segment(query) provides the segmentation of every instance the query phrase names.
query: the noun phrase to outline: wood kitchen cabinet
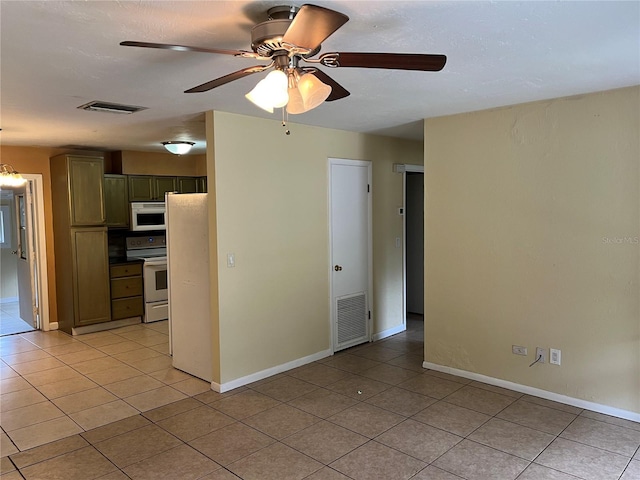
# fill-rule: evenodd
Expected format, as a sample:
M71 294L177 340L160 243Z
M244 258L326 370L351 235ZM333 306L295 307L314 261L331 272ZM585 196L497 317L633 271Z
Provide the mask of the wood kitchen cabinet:
M129 201L164 201L166 192L173 192L178 191L178 177L168 176L146 176L128 175L129 191Z
M75 228L71 230L72 269L73 275L74 319L74 327L110 321L110 294L108 278L109 274L108 267L108 249L107 230L103 226L93 228ZM56 267L58 264L58 259L56 255Z
M199 177L178 177L178 186L177 191L180 193L198 193L198 183Z
M207 191L207 178L208 177L205 176L201 177L197 177L197 192L200 193L206 193Z
M156 200L161 201L165 201L165 193L170 192L174 192L178 191L177 186L178 181L177 177L160 176L156 176L154 179Z
M128 202L147 201L164 201L166 192L191 193L203 193L207 191L206 177L185 177L163 176L137 175L127 175L128 181Z
M135 317L141 317L144 313L142 263L136 263L129 262L121 264L110 265L111 302L111 316L113 320L116 320Z
M177 190L178 193L207 193L207 176L202 177L178 177Z
M107 231L104 199L103 158L98 156L69 155L65 154L50 158L56 286L56 296L58 323L59 329L68 333L80 333L74 329L108 321L110 320L110 298Z
M128 187L127 176L115 174L104 174L104 193L105 201L106 221L107 227L120 228L129 228L129 208Z
M106 220L104 207L103 178L104 167L102 158L66 155L60 158L57 162L68 184L68 203L71 226L89 226L104 225Z
M137 176L129 175L128 180L129 202L140 201L150 201L154 200L155 193L154 190L154 176Z

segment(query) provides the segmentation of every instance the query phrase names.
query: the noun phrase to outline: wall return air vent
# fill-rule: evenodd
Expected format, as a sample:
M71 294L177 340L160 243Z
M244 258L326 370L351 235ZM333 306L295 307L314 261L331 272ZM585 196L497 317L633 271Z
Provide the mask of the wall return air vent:
M119 104L97 101L93 101L86 104L82 105L76 108L90 111L94 111L99 112L121 114L131 114L146 109L146 107L134 106Z

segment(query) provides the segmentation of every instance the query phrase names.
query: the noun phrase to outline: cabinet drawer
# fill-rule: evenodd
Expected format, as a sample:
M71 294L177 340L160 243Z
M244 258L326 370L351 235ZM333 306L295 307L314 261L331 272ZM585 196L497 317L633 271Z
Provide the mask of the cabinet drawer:
M141 296L135 297L113 300L111 301L112 316L111 314L112 320L116 320L126 318L142 316L144 311L144 305L142 295Z
M111 298L114 299L130 297L142 295L143 287L142 277L127 277L111 279Z
M133 276L140 275L142 274L142 263L129 263L131 264L113 265L110 268L110 276L113 280L113 278Z

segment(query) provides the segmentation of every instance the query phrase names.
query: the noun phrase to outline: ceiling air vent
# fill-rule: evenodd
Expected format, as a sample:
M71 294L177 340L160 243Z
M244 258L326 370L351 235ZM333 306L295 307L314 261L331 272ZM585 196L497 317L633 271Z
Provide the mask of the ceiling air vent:
M91 111L120 114L131 114L146 109L146 107L134 106L119 104L97 101L93 101L76 108Z

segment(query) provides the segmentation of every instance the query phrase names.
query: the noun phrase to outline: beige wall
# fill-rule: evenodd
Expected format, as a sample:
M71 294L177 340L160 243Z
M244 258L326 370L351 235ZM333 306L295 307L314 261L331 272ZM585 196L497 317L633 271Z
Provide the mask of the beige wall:
M286 137L280 121L213 112L214 153L208 160L209 183L211 192L211 175L215 173L215 200L217 204L217 232L210 237L217 239L217 269L219 305L219 326L220 358L220 383L224 383L330 349L329 251L328 216L328 157L373 161L374 282L373 303L374 329L376 333L403 323L401 280L402 262L401 249L395 249L395 237L402 235L402 222L395 209L402 204L402 177L392 171L392 163L422 163L422 143L293 124L288 125L292 135ZM227 253L235 253L236 267L226 267Z
M640 210L639 87L426 120L425 125L425 356L428 361L630 411L640 412L640 353L639 262ZM562 366L537 365L529 369L537 346L562 349ZM512 343L529 347L528 358L511 355Z
M169 153L165 153L134 151L120 151L113 154L113 164L111 168L114 173L119 173L133 175L158 175L181 176L206 176L206 155L176 155Z
M217 215L217 204L215 188L216 183L215 156L214 112L208 110L205 114L206 134L206 153L207 187L209 194L207 198L208 208L209 267L210 271L210 299L211 331L212 337L211 341L212 349L212 380L221 384L220 349L220 312L218 278L218 262Z

